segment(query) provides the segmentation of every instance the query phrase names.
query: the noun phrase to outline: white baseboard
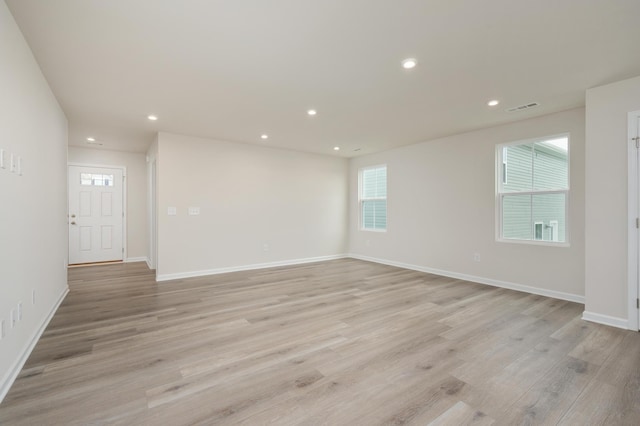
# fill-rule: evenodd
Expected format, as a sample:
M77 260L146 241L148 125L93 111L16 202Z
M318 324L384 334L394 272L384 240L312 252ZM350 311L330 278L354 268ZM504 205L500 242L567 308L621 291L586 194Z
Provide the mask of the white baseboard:
M625 329L629 329L629 322L627 319L609 316L592 312L584 311L583 314L582 319L588 321L610 326Z
M584 304L585 300L584 296L568 293L534 287L476 276L453 272L432 268L393 261L354 254L349 254L348 257L361 260L423 272L477 283L529 293Z
M61 294L52 309L32 337L22 354L5 375L0 384L0 403L1 403L13 384L23 367L35 346L59 307L69 291L68 285Z
M152 266L149 258L145 258L145 263L146 261L147 267L151 270L155 269Z
M341 259L349 256L342 254L340 255L322 256L318 257L297 259L257 264L244 265L240 266L219 268L206 270L184 272L182 273L162 274L156 275L156 282L196 277L243 271L269 268L302 264Z
M145 263L149 264L149 261L147 257L131 257L124 260L125 263L142 262L147 262Z

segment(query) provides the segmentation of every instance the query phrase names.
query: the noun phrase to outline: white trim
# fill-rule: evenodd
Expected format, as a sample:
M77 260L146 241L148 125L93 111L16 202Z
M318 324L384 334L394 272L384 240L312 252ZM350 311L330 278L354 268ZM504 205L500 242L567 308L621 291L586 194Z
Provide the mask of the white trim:
M577 303L584 304L585 300L584 296L540 288L514 283L465 274L453 272L427 267L410 264L365 256L354 254L349 254L348 257L361 260L388 265L452 278L508 289L549 297L573 302Z
M636 111L628 113L628 224L628 324L628 328L632 330L639 330L639 314L636 300L640 297L639 292L639 288L640 282L638 272L640 267L639 262L639 232L635 225L636 218L640 217L640 212L638 195L640 191L638 184L640 177L640 170L638 162L639 156L634 139L633 138L640 136L640 111Z
M94 168L104 168L121 169L126 170L126 166L117 165L97 164L91 163L69 162L68 161L67 166L89 167Z
M127 205L127 170L126 166L106 165L101 165L72 162L67 162L67 177L68 175L70 166L79 167L104 168L122 170L123 181L122 184L123 210L122 231L122 260L126 261L128 253L127 240L127 220L128 216ZM69 182L67 182L67 211L69 211ZM67 240L69 240L69 232L67 232ZM69 251L67 254L69 258Z
M164 281L196 277L221 274L226 273L243 271L295 265L341 259L348 257L345 253L338 255L322 256L318 257L295 259L257 264L252 264L239 266L218 268L214 269L168 274L159 274L155 277L157 282Z
M629 329L629 322L623 318L614 317L606 315L585 311L583 313L582 319L588 321L623 329Z
M148 197L147 201L148 205L148 225L149 229L148 252L148 264L150 270L156 270L158 257L157 252L157 237L158 233L157 226L158 220L157 213L158 209L157 200L157 158L153 157L148 160Z
M527 240L517 239L501 239L496 241L501 243L520 244L532 245L563 248L571 246L571 244L566 242L557 242L545 240Z
M368 232L374 232L383 233L387 232L387 229L375 229L361 228L363 229L359 229L359 231Z
M136 257L128 258L124 260L124 264L125 263L144 262L146 262L148 266L149 262L148 258L143 256L144 257Z
M30 340L28 345L25 349L22 354L8 371L2 379L0 383L0 403L1 403L15 381L38 341L69 291L68 285L67 285L54 306Z

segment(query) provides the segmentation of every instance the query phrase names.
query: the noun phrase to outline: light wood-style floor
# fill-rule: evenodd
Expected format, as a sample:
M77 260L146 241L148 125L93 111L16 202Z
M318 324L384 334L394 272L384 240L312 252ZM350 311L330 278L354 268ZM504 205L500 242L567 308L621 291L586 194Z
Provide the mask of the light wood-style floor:
M69 270L70 291L0 408L0 425L91 424L154 425L213 424L342 425L412 424L421 425L499 424L640 425L640 334L581 321L583 305L350 259L157 283L144 264L107 265Z

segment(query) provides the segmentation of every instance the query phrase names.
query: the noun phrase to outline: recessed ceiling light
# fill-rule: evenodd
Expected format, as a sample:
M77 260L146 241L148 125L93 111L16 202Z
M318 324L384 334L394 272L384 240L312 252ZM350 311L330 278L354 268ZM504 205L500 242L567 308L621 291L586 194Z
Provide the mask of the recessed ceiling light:
M314 109L309 109L307 112L308 115L311 116L315 116L317 113L318 112Z
M492 106L497 106L499 104L499 100L491 100L486 104L489 106L494 107Z
M158 120L158 117L155 115L148 115L148 117L147 118L152 121L154 121Z
M268 139L268 135L266 134L262 134L261 137L261 139L265 140Z
M417 60L414 58L408 58L404 60L403 59L402 64L403 68L407 69L411 69L415 67L417 64Z
M89 142L95 142L95 138L93 137L88 137L85 139Z
M340 147L339 146L335 146L333 149L336 151L339 151L340 149Z

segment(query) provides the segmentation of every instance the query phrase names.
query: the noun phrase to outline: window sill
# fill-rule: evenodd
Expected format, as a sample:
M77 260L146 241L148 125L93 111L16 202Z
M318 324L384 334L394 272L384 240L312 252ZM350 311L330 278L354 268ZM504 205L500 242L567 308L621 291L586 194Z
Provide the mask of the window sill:
M360 231L370 232L385 233L387 232L387 229L372 229L360 228Z
M521 244L526 245L541 246L561 248L565 248L570 247L570 242L558 242L535 240L529 240L509 239L497 238L495 242L504 243Z

